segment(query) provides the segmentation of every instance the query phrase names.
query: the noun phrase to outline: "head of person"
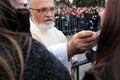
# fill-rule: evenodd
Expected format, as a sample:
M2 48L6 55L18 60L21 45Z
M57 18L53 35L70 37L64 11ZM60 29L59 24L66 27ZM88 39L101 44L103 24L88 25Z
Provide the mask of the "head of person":
M45 26L42 28L47 28L48 29L51 28L50 25L54 26L53 23L54 25L54 21L55 7L54 0L28 0L28 6L31 12L31 16L30 16L32 21L37 25L40 27ZM47 27L48 25L48 28Z
M1 8L0 6L1 10L0 8L1 16L3 17L0 17L1 21L0 22L1 26L2 24L5 25L0 27L1 28L5 28L3 29L9 30L15 32L29 32L30 28L29 30L30 26L29 21L29 12L30 14L29 10L17 7L19 6L20 6L20 5L22 1L21 2L18 0L8 0L6 1L1 1L1 6L0 4ZM4 32L2 29L0 30Z
M1 74L3 74L0 78L4 76L4 72L6 72L5 78L9 79L10 80L16 80L16 74L18 74L20 80L22 80L24 68L24 64L23 57L22 53L21 48L18 43L13 37L14 36L15 38L15 35L21 37L24 35L20 33L19 34L20 23L17 17L16 8L16 4L15 6L12 2L18 3L14 1L18 1L16 0L0 0L0 69L4 70L3 71L3 73L0 73ZM25 37L27 38L30 36ZM26 36L25 34L24 36Z
M23 5L23 1L25 0L9 0L10 3L13 7L18 8L22 3Z
M1 29L0 30L4 32L2 29L11 30L12 31L16 31L17 28L15 27L18 26L19 23L17 18L15 17L17 16L15 10L15 9L9 2L9 0L6 1L6 0L3 1L0 1L0 14L1 12L0 17L1 15L0 20L0 27ZM16 25L13 25L14 24ZM12 27L11 28L11 26L12 26Z
M119 63L120 59L120 4L119 6L120 0L107 0L106 6L105 10L103 14L104 16L102 24L101 31L98 41L98 47L97 52L95 56L95 60L94 58L95 63L94 67L105 66L110 67L106 69L108 69L108 72L109 70L112 74L113 72L113 78L109 79L109 76L107 80L119 80L120 78L119 76L120 72L120 61Z

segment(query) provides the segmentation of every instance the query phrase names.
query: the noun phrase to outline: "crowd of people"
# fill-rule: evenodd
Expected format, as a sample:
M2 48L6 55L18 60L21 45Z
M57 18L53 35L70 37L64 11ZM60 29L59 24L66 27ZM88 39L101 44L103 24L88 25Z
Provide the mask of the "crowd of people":
M100 29L101 16L101 12L102 12L104 8L96 7L78 7L78 8L74 6L70 7L66 7L67 6L63 7L57 7L55 11L55 27L56 27L60 30L65 33L66 32L75 31L76 29L76 32L83 30L87 30L98 31L99 27Z
M90 29L85 28L85 30L77 33L73 35L72 40L68 41L63 33L55 27L54 28L55 11L55 7L54 0L28 0L28 6L27 8L21 7L23 1L21 0L1 0L0 3L0 58L0 80L71 80L71 77L69 59L74 55L83 53L88 50L97 45L97 48L96 53L93 57L92 66L86 73L85 71L85 76L81 79L84 80L120 80L119 74L120 74L119 56L120 48L120 33L119 35L120 27L120 22L119 24L120 18L120 4L119 6L120 0L107 0L106 7L104 12L102 16L101 26L100 30L100 35L98 35L94 32L88 30ZM68 22L71 23L72 26L72 22Z

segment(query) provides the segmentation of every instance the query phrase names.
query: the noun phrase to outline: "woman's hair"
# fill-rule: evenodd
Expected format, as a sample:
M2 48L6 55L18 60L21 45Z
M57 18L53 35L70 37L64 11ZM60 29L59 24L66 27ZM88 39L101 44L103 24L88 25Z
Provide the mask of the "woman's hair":
M0 18L0 26L1 24L0 29L1 31L1 28L7 29L12 31L16 31L17 33L17 28L18 30L20 26L19 25L20 22L18 21L17 16L15 9L16 8L11 7L13 6L9 4L11 3L8 2L8 0L2 0L4 1L0 1L0 13L1 11ZM17 27L16 28L16 26L17 26Z
M106 62L112 59L110 58L113 58L113 55L116 55L112 52L118 48L116 48L118 44L119 47L120 37L120 31L119 33L120 29L120 6L119 4L120 0L108 0L106 9L105 10L104 17L105 17L103 21L101 33L99 37L98 44L98 48L96 56L96 63L100 61L104 60L104 62ZM118 51L120 51L119 49Z
M101 33L98 40L98 47L94 60L94 67L91 69L95 70L95 68L97 68L101 66L107 66L108 70L109 71L111 72L113 76L113 80L120 80L119 73L120 75L120 61L119 63L120 59L120 4L119 6L120 0L108 0L108 2L107 2L105 11L104 15L104 19L103 21ZM105 76L107 77L107 80L111 80L109 76Z
M24 71L25 65L25 61L23 57L23 54L22 49L24 46L28 45L28 49L27 50L29 51L25 51L28 53L24 54L28 56L30 51L31 45L31 39L29 35L31 33L20 32L20 27L23 27L19 25L21 24L20 23L17 17L16 10L9 2L9 0L0 0L0 69L4 69L5 70L0 70L0 71L4 71L6 72L8 76L5 77L7 77L11 80L19 80L17 79L22 80L23 78ZM24 37L24 43L22 45L23 47L21 47L20 43L16 40L15 36L18 36L20 39ZM4 74L5 73L0 73L0 74ZM18 74L17 76L15 75Z

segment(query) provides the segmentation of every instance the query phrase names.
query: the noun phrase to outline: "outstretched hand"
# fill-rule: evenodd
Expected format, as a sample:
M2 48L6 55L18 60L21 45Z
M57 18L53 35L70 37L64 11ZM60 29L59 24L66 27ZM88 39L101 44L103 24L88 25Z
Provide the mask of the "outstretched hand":
M98 36L96 35L97 34L91 31L82 31L80 32L79 32L74 35L73 36L71 40L67 43L68 55L70 57L74 56L75 54L79 54L84 52L93 47L94 45L95 47L96 41Z

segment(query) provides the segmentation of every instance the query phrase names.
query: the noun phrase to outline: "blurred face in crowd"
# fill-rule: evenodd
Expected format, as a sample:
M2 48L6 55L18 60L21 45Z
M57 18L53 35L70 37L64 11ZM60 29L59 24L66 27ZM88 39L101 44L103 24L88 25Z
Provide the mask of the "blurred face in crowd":
M20 6L21 3L23 3L23 0L9 0L12 6L16 8Z
M37 23L38 24L42 24L49 25L54 23L54 15L55 11L54 8L55 10L54 6L55 8L54 1L55 0L30 0L29 4L29 8L32 8L30 9L31 11L31 19Z

